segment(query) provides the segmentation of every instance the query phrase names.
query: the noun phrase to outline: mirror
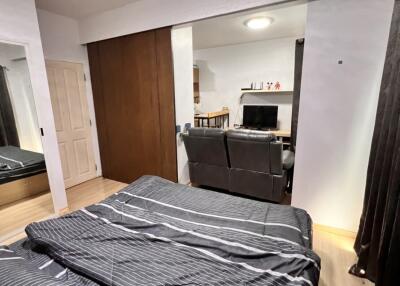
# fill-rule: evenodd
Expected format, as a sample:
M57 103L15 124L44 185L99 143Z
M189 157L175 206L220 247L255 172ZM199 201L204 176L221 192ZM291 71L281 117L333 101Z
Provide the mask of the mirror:
M15 224L11 226L3 222L18 216L15 206L19 203L24 202L25 211L29 213L26 209L26 201L48 193L50 189L47 176L46 167L41 140L40 129L38 123L27 60L24 46L4 43L0 43L0 217L0 238L9 227L15 228ZM11 213L6 216L7 210ZM18 217L19 222L24 220Z

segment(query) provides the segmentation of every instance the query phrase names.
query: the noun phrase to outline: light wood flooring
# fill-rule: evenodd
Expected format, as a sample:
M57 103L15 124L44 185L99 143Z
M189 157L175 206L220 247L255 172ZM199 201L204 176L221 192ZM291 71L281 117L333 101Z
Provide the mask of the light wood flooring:
M319 226L315 226L313 240L314 251L321 257L322 264L321 271L320 286L353 286L364 285L368 286L373 284L367 281L352 276L347 273L348 269L355 261L355 255L353 249L354 237L354 233L337 231L327 228ZM31 222L46 219L54 216L50 193L46 193L41 195L9 205L0 209L0 244L6 245L24 237L24 227ZM97 178L71 188L67 192L70 211L74 211L86 206L100 201L127 185L125 184L102 178Z
M0 245L9 244L25 236L24 228L32 222L51 218L55 216L50 191L39 195L10 204L0 208ZM123 188L126 184L106 179L100 177L78 185L67 190L67 196L70 211L74 211L102 200Z

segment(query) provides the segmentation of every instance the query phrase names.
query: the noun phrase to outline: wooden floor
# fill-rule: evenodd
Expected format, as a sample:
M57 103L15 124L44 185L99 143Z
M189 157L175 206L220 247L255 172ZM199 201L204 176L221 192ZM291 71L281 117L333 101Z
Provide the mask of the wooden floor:
M321 258L322 264L321 271L320 286L343 286L374 285L366 281L352 276L347 273L348 269L355 261L355 255L352 248L354 241L354 234L345 232L339 233L323 227L315 226L313 240L314 250ZM0 208L0 244L9 244L19 239L24 237L24 227L31 222L45 219L54 216L50 193L46 193L31 199L22 201L4 208ZM126 186L125 184L101 178L97 178L67 190L67 194L70 210L73 211L102 200Z
M375 285L367 280L355 277L347 273L351 265L353 265L356 260L356 256L353 249L355 237L355 233L350 233L340 232L340 234L336 231L327 229L323 227L314 226L313 233L313 250L320 256L322 264L321 267L321 273L319 286L356 286L360 285L369 286Z
M9 244L24 237L25 235L24 228L32 222L51 218L55 216L50 191L31 198L22 200L16 203L7 205L0 208L0 245ZM97 178L92 180L71 188L67 190L67 196L70 211L74 211L89 205L100 201L124 187L126 184L102 178Z

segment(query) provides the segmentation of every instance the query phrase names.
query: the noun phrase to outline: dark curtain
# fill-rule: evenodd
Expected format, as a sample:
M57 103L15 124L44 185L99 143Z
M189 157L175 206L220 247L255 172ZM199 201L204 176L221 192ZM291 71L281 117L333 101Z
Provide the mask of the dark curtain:
M304 47L304 39L296 39L295 58L294 83L293 97L292 108L291 132L291 147L292 151L295 151L297 134L298 118L299 108L300 94L302 74L303 61Z
M0 146L4 146L11 145L19 147L19 140L15 120L8 88L6 80L5 69L4 67L0 66Z
M353 266L350 272L358 276L364 276L380 286L400 285L400 204L399 200L400 190L400 0L396 0L395 5L380 93L367 175L366 187L363 210L355 246L355 250L359 258L357 264Z

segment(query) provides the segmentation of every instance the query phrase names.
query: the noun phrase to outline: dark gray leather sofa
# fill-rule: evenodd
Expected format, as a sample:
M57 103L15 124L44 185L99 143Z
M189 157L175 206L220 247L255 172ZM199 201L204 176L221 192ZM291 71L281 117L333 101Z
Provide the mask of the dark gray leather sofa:
M271 133L246 130L229 130L227 133L227 142L231 165L229 189L231 192L243 194L259 198L277 202L281 202L283 198L287 182L287 176L286 171L283 167L283 150L282 143L276 140L276 136Z
M195 184L213 187L228 190L231 192L271 201L278 202L282 201L287 184L287 171L293 167L294 161L294 154L289 151L283 151L282 143L276 140L276 137L272 133L246 130L230 130L226 132L220 129L200 128L191 128L186 136L184 136L184 141L189 160L189 169L191 182Z
M189 170L191 182L195 184L214 187L222 189L229 189L229 161L227 153L226 138L225 133L222 129L206 128L191 128L184 137L184 141L189 161Z

